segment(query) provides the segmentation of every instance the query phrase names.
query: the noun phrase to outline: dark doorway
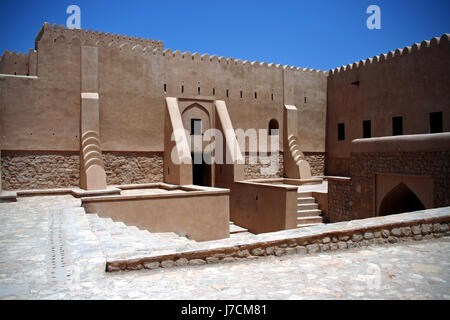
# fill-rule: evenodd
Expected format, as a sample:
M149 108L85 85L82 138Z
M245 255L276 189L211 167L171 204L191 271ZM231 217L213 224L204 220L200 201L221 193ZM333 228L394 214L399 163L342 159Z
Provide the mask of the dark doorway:
M192 160L193 164L192 163L193 173L193 184L203 186L211 186L211 165L205 162L205 157L210 164L210 154L195 153L191 153Z
M420 200L404 183L401 183L394 188L386 195L381 203L379 212L379 216L383 216L387 215L400 213L411 212L426 209Z
M403 135L403 117L399 116L400 117L394 117L392 118L393 132L393 136L399 135Z
M435 113L430 113L430 133L439 133L443 132L443 117L442 112L433 112Z

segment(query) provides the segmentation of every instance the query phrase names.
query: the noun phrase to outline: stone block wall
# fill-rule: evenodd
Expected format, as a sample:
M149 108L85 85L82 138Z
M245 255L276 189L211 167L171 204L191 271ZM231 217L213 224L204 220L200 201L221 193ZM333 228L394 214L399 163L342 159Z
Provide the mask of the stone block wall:
M309 162L311 168L311 172L313 176L323 176L325 173L325 153L317 152L304 152L305 159Z
M3 190L34 189L60 188L67 187L79 187L79 153L61 152L20 152L2 151L1 157L2 183Z
M264 157L259 157L253 154L245 154L245 164L244 175L245 179L252 179L275 178L279 178L283 177L284 167L284 161L283 154L279 153ZM267 169L272 165L275 171L273 174L262 172ZM278 169L276 171L276 165L278 165Z
M277 171L273 174L265 174L261 172L261 168L269 168L271 164L267 162L269 158L271 163L273 163L277 160L275 155L268 156L263 159L264 163L261 163L256 155L250 154L245 154L245 179L253 179L276 178L282 178L284 175L284 158L282 153L279 153L278 157L279 161L279 166ZM325 153L318 153L311 152L307 153L304 153L306 159L309 163L311 167L311 172L313 176L320 176L324 175L325 169ZM251 160L256 163L250 163Z
M353 197L354 199L353 210L364 217L370 216L374 214L373 201L375 192L374 187L375 174L390 174L426 176L431 176L434 183L434 207L441 207L450 205L450 195L448 191L450 188L450 151L441 151L439 152L395 152L351 153L351 170Z
M450 188L450 151L437 151L433 152L381 152L351 153L350 174L352 180L338 179L329 179L328 184L329 210L328 217L331 222L343 221L371 217L376 215L376 208L374 208L375 191L375 180L377 174L391 174L411 176L431 176L434 184L434 207L444 207L450 205L450 195L448 191Z
M159 182L163 181L163 152L103 152L103 157L108 185L131 184L135 184Z
M327 156L325 160L326 165L326 175L331 176L349 176L350 174L350 165L351 159L349 158L332 158Z
M328 211L325 217L326 222L332 222L348 221L353 219L352 208L353 203L352 200L352 184L350 179L341 178L343 179L336 178L338 179L328 179Z

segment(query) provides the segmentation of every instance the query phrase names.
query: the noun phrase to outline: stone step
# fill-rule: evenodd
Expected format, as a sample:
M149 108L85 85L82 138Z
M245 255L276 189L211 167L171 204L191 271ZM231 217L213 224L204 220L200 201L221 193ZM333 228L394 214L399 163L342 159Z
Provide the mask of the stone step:
M308 203L306 204L302 203L297 205L297 209L301 211L304 210L309 210L318 209L318 204L316 203Z
M297 199L297 203L300 204L306 204L315 203L315 198L313 197L298 197Z
M309 209L305 210L297 210L297 217L308 217L315 216L313 217L320 216L322 212L320 209L319 209Z
M309 216L307 217L297 217L297 228L300 224L301 225L309 224L322 223L322 217L318 216Z
M107 257L115 256L139 254L146 252L149 254L155 250L163 250L176 251L189 249L195 241L190 240L173 232L152 233L147 230L142 230L135 226L128 226L122 222L116 222L109 218L102 218L95 214L88 214L88 220L91 228L101 246L103 251Z
M319 225L323 225L323 223L313 223L309 224L298 224L297 227L298 228L311 227Z

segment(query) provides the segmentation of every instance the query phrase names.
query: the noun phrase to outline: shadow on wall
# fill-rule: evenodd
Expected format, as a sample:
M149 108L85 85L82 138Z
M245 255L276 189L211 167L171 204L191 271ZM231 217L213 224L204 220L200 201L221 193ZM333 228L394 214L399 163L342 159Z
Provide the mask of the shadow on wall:
M390 214L394 214L407 212L411 212L425 209L423 204L416 195L416 194L409 189L404 183L400 183L389 192L384 198L381 203L379 211L379 216L385 216Z

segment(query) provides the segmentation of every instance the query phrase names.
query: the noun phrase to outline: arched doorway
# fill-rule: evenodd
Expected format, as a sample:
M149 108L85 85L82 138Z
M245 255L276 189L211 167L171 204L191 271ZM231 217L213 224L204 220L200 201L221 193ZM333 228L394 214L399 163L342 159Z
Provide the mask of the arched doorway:
M278 121L275 119L271 119L269 122L269 126L268 131L269 129L268 135L278 135L279 125Z
M203 140L203 136L207 130L209 130L212 126L211 116L208 104L200 102L189 102L184 105L180 103L182 110L181 114L184 128L186 129L189 135L192 163L192 169L193 185L212 186L212 177L211 154L204 151L209 142Z
M379 211L380 216L416 211L425 209L424 205L416 195L416 194L409 189L404 183L400 183L389 192L384 198L381 203Z

